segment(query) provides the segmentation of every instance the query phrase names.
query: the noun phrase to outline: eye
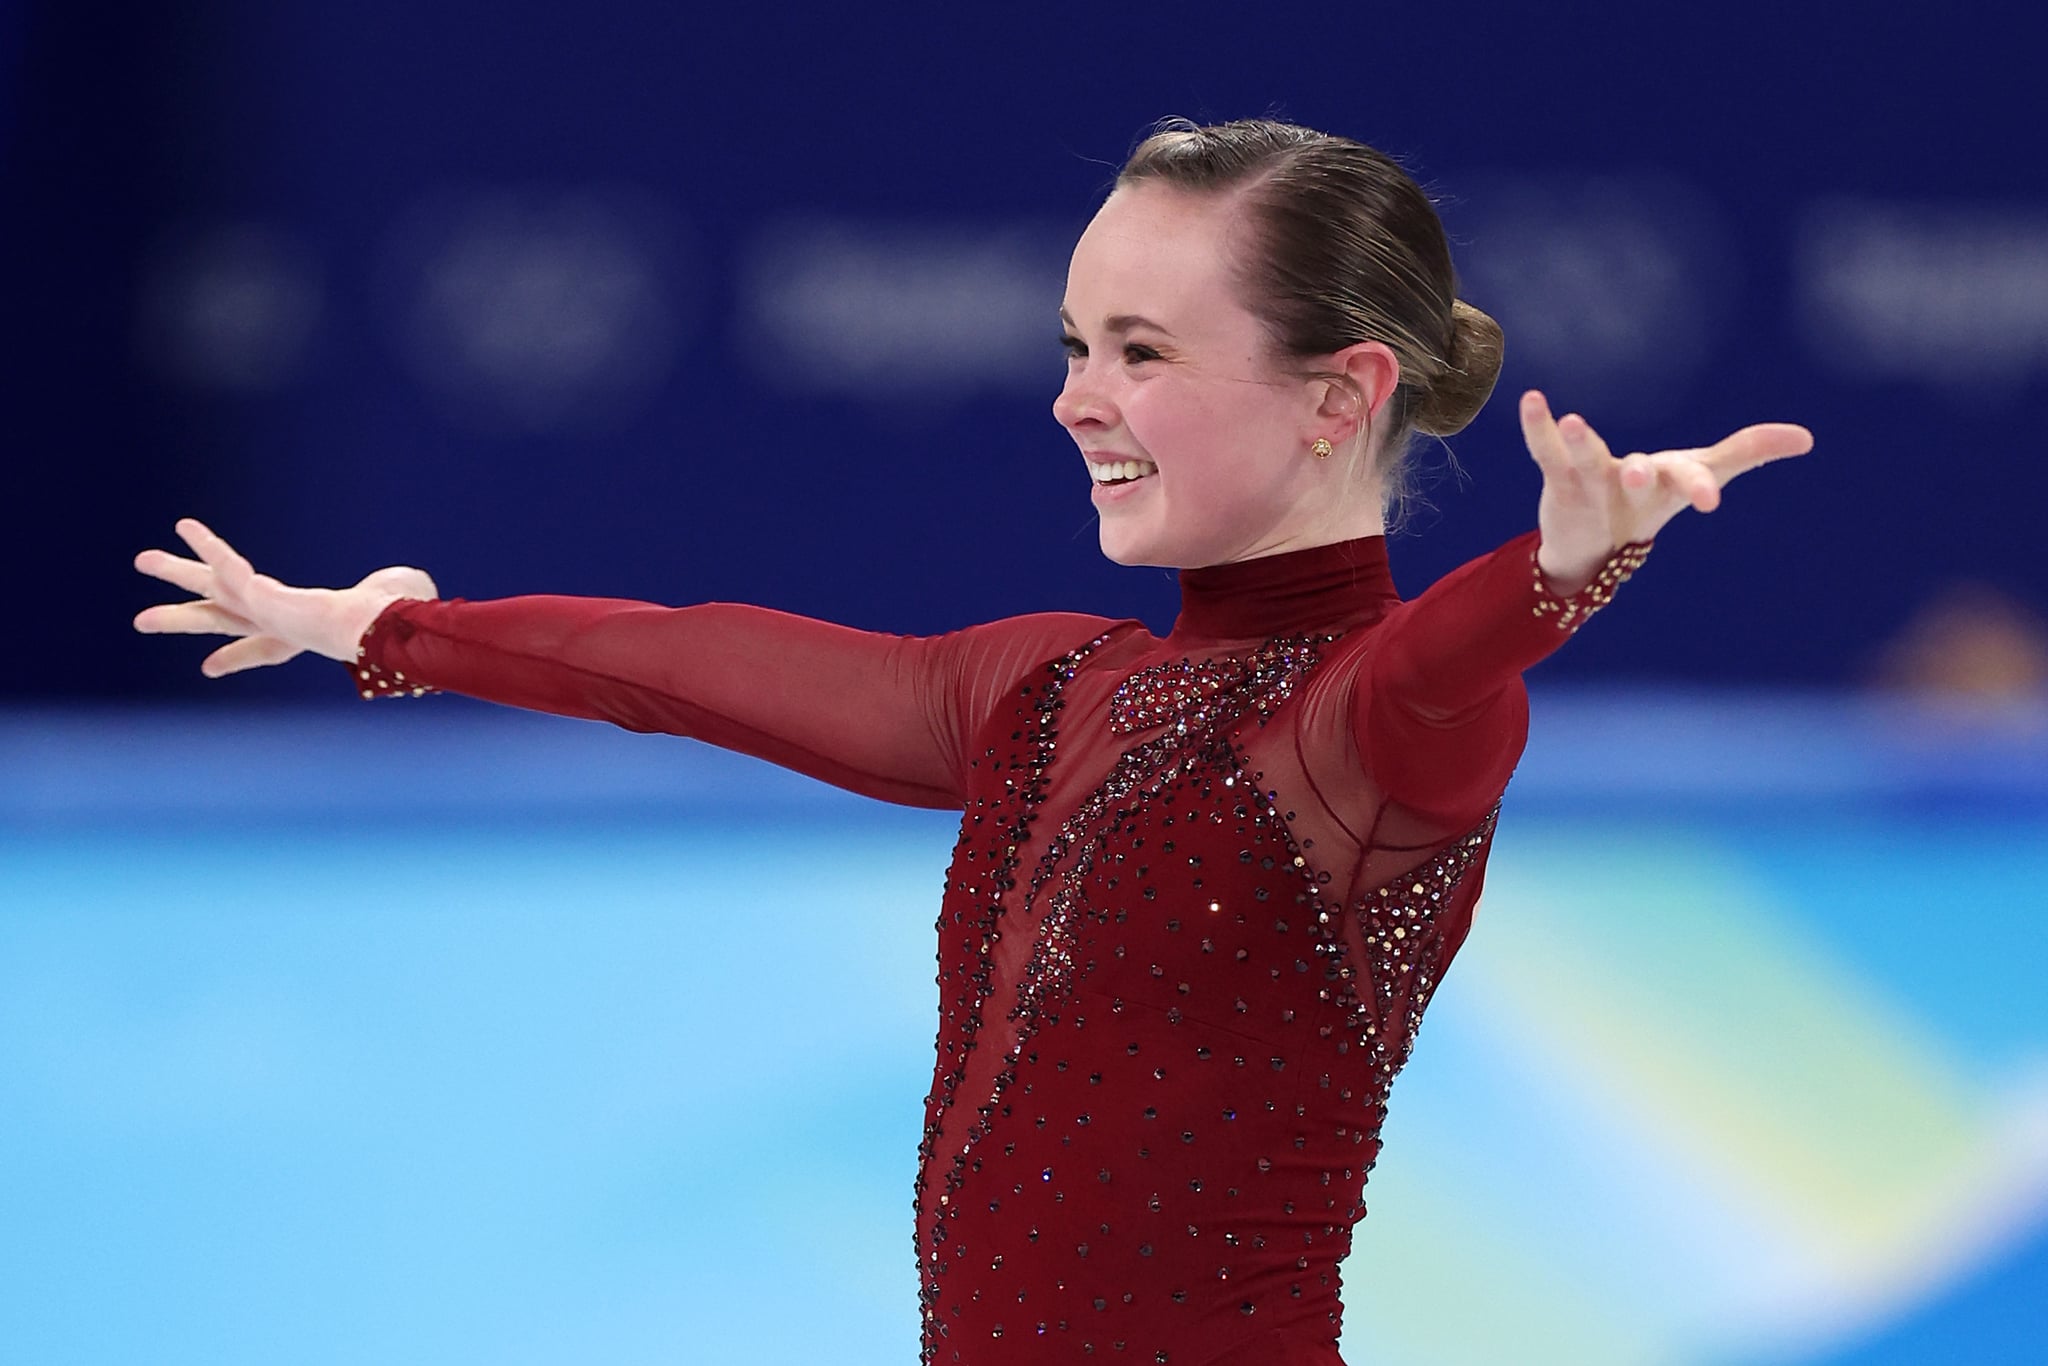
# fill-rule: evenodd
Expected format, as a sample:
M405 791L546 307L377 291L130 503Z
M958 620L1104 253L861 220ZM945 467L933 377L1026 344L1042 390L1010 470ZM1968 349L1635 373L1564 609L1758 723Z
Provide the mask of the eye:
M1069 359L1076 359L1085 358L1088 353L1085 344L1076 337L1066 333L1062 333L1059 338L1060 344Z
M1134 364L1161 359L1159 353L1147 346L1131 342L1124 347L1124 357L1127 362Z

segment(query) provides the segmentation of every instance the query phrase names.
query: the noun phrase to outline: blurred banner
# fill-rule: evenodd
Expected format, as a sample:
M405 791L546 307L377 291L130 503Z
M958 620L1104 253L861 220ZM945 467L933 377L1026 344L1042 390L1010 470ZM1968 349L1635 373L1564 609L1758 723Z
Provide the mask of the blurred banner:
M1532 524L1536 489L1510 396L1531 385L1593 420L1618 451L1701 444L1757 419L1808 423L1818 452L1740 486L1720 513L1675 524L1619 615L1544 666L1542 676L1926 685L1996 692L2040 684L2048 568L2036 545L2048 476L2048 171L2032 150L2048 117L2037 66L2048 22L2021 5L1856 12L1750 4L1671 12L1633 5L1352 7L1295 21L1213 3L1156 12L1038 5L1023 19L950 9L367 1L112 7L27 1L0 23L0 148L10 207L0 227L14 521L0 563L17 592L57 600L0 684L11 697L165 697L197 689L197 642L134 640L125 621L161 591L126 567L180 515L199 515L288 582L340 584L391 561L425 566L450 596L573 591L674 602L745 599L873 628L927 632L1039 607L1170 619L1171 575L1115 568L1097 553L1082 463L1047 411L1062 370L1054 332L1066 253L1137 135L1167 113L1211 120L1269 112L1364 139L1398 157L1441 202L1469 298L1504 323L1508 359L1495 402L1437 458L1434 505L1393 550L1405 592ZM239 697L342 696L334 678L298 668L231 684Z

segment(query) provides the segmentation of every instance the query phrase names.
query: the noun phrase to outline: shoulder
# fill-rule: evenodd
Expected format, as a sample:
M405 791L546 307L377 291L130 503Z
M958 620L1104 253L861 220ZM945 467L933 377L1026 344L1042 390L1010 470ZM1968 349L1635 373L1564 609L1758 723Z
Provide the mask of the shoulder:
M1042 650L1048 660L1087 646L1104 637L1145 630L1143 623L1133 620L1121 620L1074 612L1039 612L1003 618L963 628L956 636L981 643L997 643L1028 650Z
M1068 612L1042 612L1003 618L970 626L936 639L946 645L962 675L981 686L1007 690L1021 684L1030 675L1068 657L1088 651L1098 660L1100 646L1125 639L1134 633L1149 641L1151 637L1142 622Z

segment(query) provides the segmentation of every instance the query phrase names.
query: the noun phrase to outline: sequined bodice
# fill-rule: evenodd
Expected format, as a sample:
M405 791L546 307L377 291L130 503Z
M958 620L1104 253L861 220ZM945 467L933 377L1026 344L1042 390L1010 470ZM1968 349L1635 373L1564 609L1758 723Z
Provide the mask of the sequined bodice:
M1403 1062L1438 969L1434 915L1485 848L1493 818L1409 875L1349 907L1328 897L1331 872L1315 865L1245 739L1278 718L1335 637L1280 639L1234 657L1158 664L1124 679L1110 700L1107 730L1134 737L1099 784L1068 812L1044 809L1074 682L1108 636L1051 663L988 729L939 916L941 1028L920 1160L917 1237L926 1362L1056 1362L1103 1354L1199 1366L1234 1344L1293 1329L1301 1341L1334 1340L1341 1321L1336 1276L1378 1147L1387 1088Z

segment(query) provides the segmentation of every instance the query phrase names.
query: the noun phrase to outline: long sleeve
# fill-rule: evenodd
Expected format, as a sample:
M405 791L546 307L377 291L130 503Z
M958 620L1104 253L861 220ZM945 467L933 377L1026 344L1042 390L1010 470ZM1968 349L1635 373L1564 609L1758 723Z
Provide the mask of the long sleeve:
M528 595L485 602L403 600L388 607L365 634L355 672L363 685L395 679L404 688L431 688L549 713L606 721L629 730L684 735L776 763L855 792L907 805L947 808L961 805L969 746L980 723L1030 669L1093 638L1112 623L1079 614L1050 613L1013 618L938 636L915 637L866 632L762 608L722 603L676 608L626 600Z
M1641 563L1648 546L1623 547L1591 587L1568 600L1549 594L1536 570L1537 532L1531 531L1450 572L1415 599L1396 608L1376 630L1366 678L1355 695L1355 724L1367 768L1394 801L1457 822L1477 821L1502 792L1526 744L1529 706L1521 674L1555 650Z

